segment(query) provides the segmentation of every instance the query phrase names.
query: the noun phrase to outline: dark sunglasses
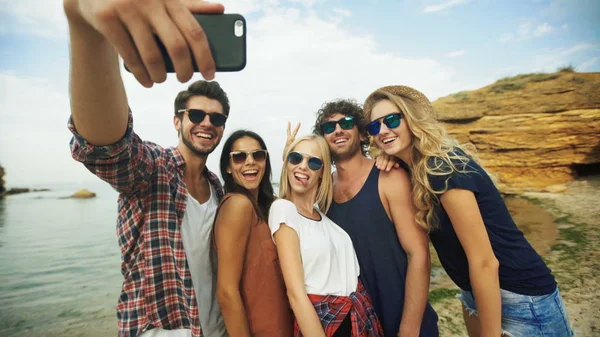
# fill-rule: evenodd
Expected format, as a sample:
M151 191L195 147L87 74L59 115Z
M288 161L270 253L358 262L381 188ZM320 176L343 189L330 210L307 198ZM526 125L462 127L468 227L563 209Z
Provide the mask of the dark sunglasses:
M308 166L311 170L316 171L317 171L323 167L323 162L320 158L310 156L306 156L308 159ZM295 152L290 152L287 158L287 160L290 164L294 165L298 165L302 162L305 155L302 154L294 151Z
M332 121L324 122L320 124L321 130L323 134L329 134L335 131L336 127L336 124L339 124L342 129L345 130L349 130L353 128L355 124L354 123L354 117L348 116L336 121Z
M251 151L247 152L239 151L230 152L230 156L233 162L233 163L238 164L245 163L246 160L249 155L252 157L255 162L263 162L266 160L267 156L268 155L267 150L260 149L258 150Z
M210 121L213 126L218 127L224 126L227 119L227 116L223 114L215 112L213 113L208 113L202 110L198 109L181 109L177 111L180 114L186 111L188 112L188 116L191 122L195 124L200 123L204 120L206 115L210 115L209 116Z
M367 130L370 135L374 136L380 133L381 126L382 122L388 127L386 128L393 129L399 126L404 115L400 112L397 113L393 113L389 115L379 118L373 121L367 125Z

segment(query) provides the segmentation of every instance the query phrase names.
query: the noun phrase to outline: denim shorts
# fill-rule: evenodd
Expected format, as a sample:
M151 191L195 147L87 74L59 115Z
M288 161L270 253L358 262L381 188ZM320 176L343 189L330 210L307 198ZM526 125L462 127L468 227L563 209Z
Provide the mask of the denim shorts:
M551 337L570 337L575 335L570 325L567 312L557 287L553 293L547 295L537 296L533 296L523 295L501 289L502 313L502 330L505 335L513 337L536 337L540 336ZM472 292L463 290L458 296L459 298L470 315L477 315L475 299Z

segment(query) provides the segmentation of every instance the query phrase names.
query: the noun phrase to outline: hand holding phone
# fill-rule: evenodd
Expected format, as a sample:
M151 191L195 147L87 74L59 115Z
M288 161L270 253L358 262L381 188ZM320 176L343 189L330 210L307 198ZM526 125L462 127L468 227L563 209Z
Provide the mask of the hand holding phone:
M156 35L164 45L165 49L171 57L173 67L179 81L186 82L192 77L195 63L205 79L214 79L215 66L206 34L192 13L202 13L221 14L225 10L221 4L209 3L202 1L179 0L63 0L70 27L80 29L92 29L98 32L112 45L139 82L146 87L165 81L167 72L161 50L155 38Z
M246 66L246 23L244 17L238 14L194 14L194 18L198 21L204 32L208 41L211 54L214 61L216 71L221 72L240 71ZM158 36L155 36L156 42L160 50L165 63L166 73L172 73L177 71L168 50ZM194 72L199 72L197 64L192 59ZM129 71L129 67L125 64L125 69Z

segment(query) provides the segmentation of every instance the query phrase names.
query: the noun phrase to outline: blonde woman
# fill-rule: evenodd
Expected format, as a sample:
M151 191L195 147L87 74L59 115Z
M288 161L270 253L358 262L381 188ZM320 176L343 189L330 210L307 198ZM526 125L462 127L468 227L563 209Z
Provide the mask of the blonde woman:
M379 89L369 95L364 104L364 110L369 123L368 131L377 147L389 155L400 159L410 171L417 222L429 235L442 265L450 277L462 290L460 297L463 304L463 315L470 336L573 336L557 285L551 272L515 224L500 194L491 179L472 153L452 139L435 119L431 103L420 91L404 86L387 86Z
M269 224L277 250L290 304L295 317L294 336L329 337L353 336L368 337L383 336L381 327L374 312L371 302L359 279L359 266L350 236L325 215L332 201L331 161L327 144L321 136L309 135L293 141L287 148L285 154L286 162L282 169L280 187L280 198L272 203L269 214Z

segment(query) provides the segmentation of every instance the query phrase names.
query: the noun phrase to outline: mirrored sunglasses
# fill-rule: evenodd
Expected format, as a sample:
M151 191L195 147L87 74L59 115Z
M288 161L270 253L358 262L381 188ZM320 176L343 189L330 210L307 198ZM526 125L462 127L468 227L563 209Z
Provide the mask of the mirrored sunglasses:
M324 122L320 124L321 130L323 134L329 134L335 131L336 127L338 123L342 129L345 130L349 130L353 128L355 124L354 123L354 117L348 116L336 121L330 121Z
M382 121L386 126L387 128L392 129L396 128L399 126L404 115L400 112L394 113L377 119L373 121L367 125L367 130L370 135L374 136L380 133Z

